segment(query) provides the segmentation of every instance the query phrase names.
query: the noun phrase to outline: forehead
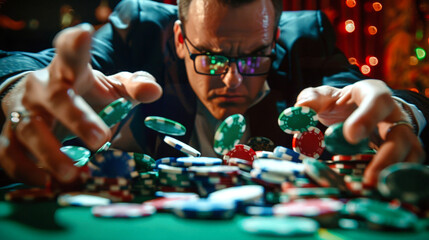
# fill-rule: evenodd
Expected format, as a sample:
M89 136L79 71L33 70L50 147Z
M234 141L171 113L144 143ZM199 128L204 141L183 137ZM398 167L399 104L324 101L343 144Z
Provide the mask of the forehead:
M192 38L192 42L199 46L203 46L207 48L229 48L239 47L244 48L258 47L261 45L267 45L272 42L274 33L274 8L270 0L256 0L250 3L246 3L238 7L225 5L216 0L193 0L189 8L187 20L185 24L186 33L189 38Z

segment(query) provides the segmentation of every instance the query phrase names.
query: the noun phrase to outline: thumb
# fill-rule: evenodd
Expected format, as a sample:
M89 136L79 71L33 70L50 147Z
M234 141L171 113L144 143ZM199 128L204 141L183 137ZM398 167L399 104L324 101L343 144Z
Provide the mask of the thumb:
M153 76L146 72L140 71L134 73L126 72L121 72L114 75L107 77L117 83L120 94L124 97L144 103L148 103L153 102L157 100L161 97L163 91L160 85L158 84Z

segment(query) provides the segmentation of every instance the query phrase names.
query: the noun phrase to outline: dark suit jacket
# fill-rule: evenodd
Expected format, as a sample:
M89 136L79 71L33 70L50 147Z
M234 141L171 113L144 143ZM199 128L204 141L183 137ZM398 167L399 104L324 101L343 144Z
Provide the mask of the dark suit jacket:
M196 97L188 83L183 61L176 56L173 35L173 25L177 17L177 7L175 6L140 0L121 1L110 18L110 22L95 33L92 54L92 66L106 74L112 74L121 71L146 71L152 74L163 88L164 93L161 99L151 104L140 104L133 111L133 115L129 118L135 139L144 152L155 158L177 155L177 151L165 144L161 144L163 136L145 127L143 123L144 117L152 115L163 116L177 121L185 125L188 130L186 135L177 139L188 142L194 128L196 105ZM300 11L296 12L283 12L280 23L281 35L276 45L277 58L268 77L271 92L264 100L249 110L252 136L264 136L273 140L276 145L291 146L291 136L281 131L277 124L278 115L285 108L293 105L299 92L306 87L319 86L324 84L336 87L342 87L365 78L356 67L349 64L347 58L335 46L335 37L333 29L328 20L320 11ZM41 68L47 65L54 55L54 50L50 49L39 53L4 53L4 57L0 60L0 75L2 80L19 72ZM404 91L394 91L394 94L417 106L429 120L429 101L420 95ZM428 138L428 127L422 138L427 142Z

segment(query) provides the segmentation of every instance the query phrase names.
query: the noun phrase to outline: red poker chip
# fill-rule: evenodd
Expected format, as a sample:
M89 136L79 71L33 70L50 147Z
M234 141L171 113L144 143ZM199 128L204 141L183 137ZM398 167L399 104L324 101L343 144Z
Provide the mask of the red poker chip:
M332 158L332 160L337 161L371 161L374 156L373 154L359 154L355 155L334 155Z
M325 148L324 135L321 130L315 127L309 127L307 131L300 133L298 133L294 134L293 140L292 142L293 150L297 152L313 158L318 159L323 152Z
M164 186L160 186L158 190L164 192L186 192L197 193L197 189L196 188L188 187L180 187Z
M344 203L338 200L327 198L316 199L300 199L285 203L277 204L273 206L273 211L275 215L280 216L293 216L312 217L324 215L328 214L339 213L343 207Z
M132 218L150 216L156 212L156 208L154 206L142 204L132 203L115 203L117 204L112 204L104 206L97 206L92 208L92 214L97 217L118 218Z
M223 159L228 162L229 162L229 159L233 158L237 158L245 160L251 163L253 163L254 159L256 158L256 154L254 150L250 147L246 145L242 144L236 144L234 148L226 154L224 155Z
M17 202L26 202L45 201L52 200L56 198L57 194L48 189L36 188L32 188L28 189L20 189L9 192L5 194L5 199L6 201Z

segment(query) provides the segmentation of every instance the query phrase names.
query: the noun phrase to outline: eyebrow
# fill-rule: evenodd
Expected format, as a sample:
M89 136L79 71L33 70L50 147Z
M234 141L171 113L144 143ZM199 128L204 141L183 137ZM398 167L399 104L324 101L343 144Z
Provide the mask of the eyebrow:
M254 50L247 54L242 54L238 56L245 56L256 55L266 49L270 47L272 43L268 44L265 44L258 47ZM203 46L194 46L195 49L202 53L211 53L216 54L223 55L227 56L221 51L222 52L213 51Z

